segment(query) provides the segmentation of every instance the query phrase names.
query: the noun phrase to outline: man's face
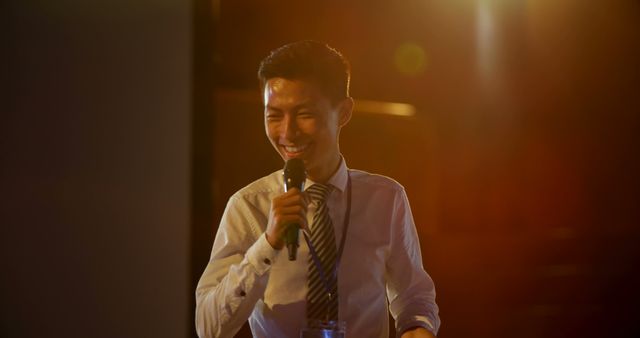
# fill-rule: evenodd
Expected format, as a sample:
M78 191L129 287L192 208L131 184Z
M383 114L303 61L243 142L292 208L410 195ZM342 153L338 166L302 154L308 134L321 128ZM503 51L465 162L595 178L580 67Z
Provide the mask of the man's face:
M338 144L338 138L340 129L349 119L351 112L351 100L347 99L334 106L328 98L312 83L302 80L292 80L281 78L272 78L266 82L264 90L265 118L265 127L267 135L275 149L285 161L294 158L298 158L303 160L309 178L315 181L326 181L337 168L340 161L340 154Z

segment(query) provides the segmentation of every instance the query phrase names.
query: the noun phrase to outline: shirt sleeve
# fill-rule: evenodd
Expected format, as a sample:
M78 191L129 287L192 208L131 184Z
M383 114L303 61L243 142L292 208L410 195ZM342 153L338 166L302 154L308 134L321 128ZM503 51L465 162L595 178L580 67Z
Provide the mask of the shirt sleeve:
M266 217L256 210L240 197L233 196L227 205L217 232L212 251L210 260L196 288L196 330L199 337L233 337L247 320L251 313L257 301L263 297L269 276L270 268L277 256L278 250L273 249L266 239L259 222L267 222Z
M436 335L440 325L440 320L438 314L438 307L435 301L435 288L432 280L423 267L420 246L416 229L407 197L404 189L398 189L394 203L394 211L391 235L391 247L386 269L388 274L387 287L387 295L389 300L391 313L395 320L397 337L411 327L423 327Z

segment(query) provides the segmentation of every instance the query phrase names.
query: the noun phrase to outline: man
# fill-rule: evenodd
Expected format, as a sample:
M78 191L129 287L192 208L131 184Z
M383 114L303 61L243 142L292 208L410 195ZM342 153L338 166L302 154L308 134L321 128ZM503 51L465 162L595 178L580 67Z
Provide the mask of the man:
M232 337L247 320L255 337L300 337L300 332L314 320L338 320L346 322L346 337L388 337L388 310L395 317L397 337L434 337L440 325L433 282L423 268L417 234L406 195L402 186L389 178L347 168L338 146L340 129L350 120L354 103L348 92L350 73L347 61L334 49L315 41L300 41L275 50L260 64L259 75L263 98L266 134L283 160L301 159L306 170L305 192L294 188L284 192L282 169L256 181L232 195L227 205L215 239L210 260L199 282L196 292L196 327L200 337ZM296 260L289 261L284 239L287 228L301 226L300 246Z

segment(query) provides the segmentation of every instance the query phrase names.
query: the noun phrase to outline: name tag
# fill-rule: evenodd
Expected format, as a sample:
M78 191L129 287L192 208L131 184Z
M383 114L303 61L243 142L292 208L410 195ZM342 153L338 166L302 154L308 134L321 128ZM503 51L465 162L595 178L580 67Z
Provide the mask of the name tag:
M345 338L346 334L346 321L331 321L311 320L309 323L308 328L303 329L300 334L300 338Z

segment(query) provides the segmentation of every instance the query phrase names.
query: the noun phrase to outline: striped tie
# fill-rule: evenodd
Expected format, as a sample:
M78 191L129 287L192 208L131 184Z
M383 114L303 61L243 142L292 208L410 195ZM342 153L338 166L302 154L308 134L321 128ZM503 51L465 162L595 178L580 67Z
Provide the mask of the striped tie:
M324 275L328 280L323 280L322 274L318 270L314 261L313 257L309 254L309 277L308 282L309 288L307 296L307 319L334 320L338 320L338 311L337 278L334 278L334 272L337 253L335 237L331 219L325 201L331 191L332 187L327 185L318 184L314 184L306 190L309 195L316 204L317 209L314 215L311 230L311 241L323 269ZM328 297L326 283L328 282L331 298Z

